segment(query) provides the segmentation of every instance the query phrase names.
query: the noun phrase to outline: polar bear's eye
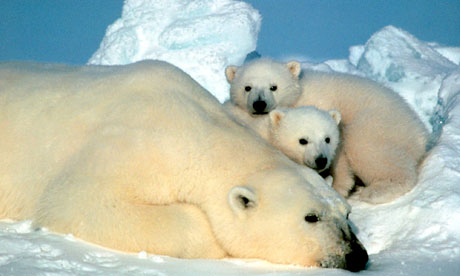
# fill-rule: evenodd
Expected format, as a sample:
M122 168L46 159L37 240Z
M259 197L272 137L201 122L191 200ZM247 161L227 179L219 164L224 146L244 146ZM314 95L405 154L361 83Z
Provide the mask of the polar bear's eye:
M299 138L299 142L301 145L305 145L309 143L308 142L306 139L302 138L300 140Z
M276 91L277 90L277 86L276 85L272 85L270 88L271 91Z
M252 87L250 86L245 86L245 91L247 92L251 91Z
M330 143L330 139L331 138L327 137L325 138L325 142L329 144Z
M307 214L304 219L305 219L306 222L311 223L315 223L319 221L320 220L318 216L315 214Z

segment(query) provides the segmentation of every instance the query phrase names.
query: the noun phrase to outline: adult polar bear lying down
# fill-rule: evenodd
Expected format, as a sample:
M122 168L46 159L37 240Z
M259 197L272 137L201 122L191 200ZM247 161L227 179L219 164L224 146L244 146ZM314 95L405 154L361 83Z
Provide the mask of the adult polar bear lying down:
M72 67L61 65L47 65L7 63L0 64L0 181L0 218L33 219L37 227L43 226L57 232L69 233L86 240L119 250L148 252L186 258L214 258L229 257L265 259L272 262L310 266L335 267L357 270L363 269L367 261L367 253L350 229L347 219L349 207L315 172L293 162L232 120L215 98L179 69L167 63L156 61L144 61L132 65L107 67L101 66Z

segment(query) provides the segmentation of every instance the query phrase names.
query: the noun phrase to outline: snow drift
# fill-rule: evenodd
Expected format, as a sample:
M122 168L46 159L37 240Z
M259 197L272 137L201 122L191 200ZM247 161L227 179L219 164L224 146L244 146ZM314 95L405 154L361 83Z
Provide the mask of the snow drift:
M373 79L395 90L405 98L432 132L432 147L421 168L418 185L408 194L390 203L376 206L352 201L353 209L351 219L358 230L358 236L370 253L370 266L361 274L374 275L458 275L460 271L460 68L460 48L421 41L405 31L389 25L374 34L365 44L351 47L348 60L332 60L319 64L303 64L304 68L350 73ZM163 59L171 62L185 70L221 100L229 97L223 70L227 64L241 64L246 54L254 50L260 23L260 15L247 4L228 0L188 1L168 1L126 0L122 17L109 27L100 48L90 60L90 64L124 64L147 58ZM166 275L338 275L349 273L342 270L279 266L253 260L184 260L146 254L125 254L102 248L75 239L70 235L58 235L45 231L34 231L28 222L16 222L2 221L0 225L0 275L50 274L69 275L131 275L135 274Z
M243 2L228 0L210 0L204 1L196 0L176 1L164 0L126 0L123 9L121 18L108 27L106 34L99 48L88 61L89 64L113 65L130 63L144 59L157 59L167 61L179 67L189 74L205 88L213 92L220 100L224 99L228 89L227 85L215 85L225 83L225 66L232 64L241 64L249 52L255 50L257 38L260 27L261 17L259 13L249 5Z

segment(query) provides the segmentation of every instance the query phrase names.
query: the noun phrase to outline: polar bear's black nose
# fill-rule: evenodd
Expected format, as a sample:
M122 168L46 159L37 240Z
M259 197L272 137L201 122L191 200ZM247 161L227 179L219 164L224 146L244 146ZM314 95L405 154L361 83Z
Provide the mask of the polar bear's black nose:
M327 158L321 155L320 157L319 155L319 157L315 159L316 168L319 170L321 170L325 168L327 164Z
M346 263L346 267L345 268L350 271L355 272L365 269L368 261L369 260L367 252L353 233L351 233L350 246L350 253L346 254L345 259Z
M253 108L255 111L255 113L265 113L265 110L267 106L267 104L266 102L261 100L258 100L253 103Z

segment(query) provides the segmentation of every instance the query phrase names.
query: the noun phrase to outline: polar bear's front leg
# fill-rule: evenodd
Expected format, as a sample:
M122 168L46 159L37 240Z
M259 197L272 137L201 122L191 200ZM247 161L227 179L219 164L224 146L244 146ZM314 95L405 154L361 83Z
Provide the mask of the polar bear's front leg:
M64 233L70 233L79 238L107 247L123 251L134 252L145 251L152 254L165 255L180 258L221 258L227 255L216 241L207 218L200 208L190 204L152 205L119 202L106 205L102 205L97 209L92 209L92 212L84 217L74 217L72 223L66 224L54 217L39 218L38 223L54 231Z
M407 193L416 185L417 179L417 164L411 155L402 148L392 145L390 146L382 146L380 151L375 151L379 154L375 154L372 158L373 162L368 163L364 161L361 165L361 170L360 175L366 179L367 185L357 195L359 200L374 204L379 204L389 202Z
M134 252L145 251L150 253L164 255L181 258L221 258L226 256L226 254L217 243L206 216L198 207L188 204L175 204L163 206L130 204L118 209L109 222L111 226L101 229L107 235L90 236L82 238L89 240L93 240L97 243L121 250Z
M218 258L226 255L215 240L208 218L200 208L191 204L178 203L177 190L172 177L165 172L161 175L159 165L152 165L153 155L147 150L155 150L131 139L127 132L124 137L102 137L99 143L93 143L78 154L76 160L68 163L68 168L47 185L40 198L33 218L37 226L45 227L55 232L70 233L77 237L103 246L125 251L137 252L141 251L183 258Z
M337 151L336 158L332 167L332 171L333 181L332 187L341 195L346 198L350 195L350 191L354 188L354 174L350 166L349 162L345 153L340 147Z

